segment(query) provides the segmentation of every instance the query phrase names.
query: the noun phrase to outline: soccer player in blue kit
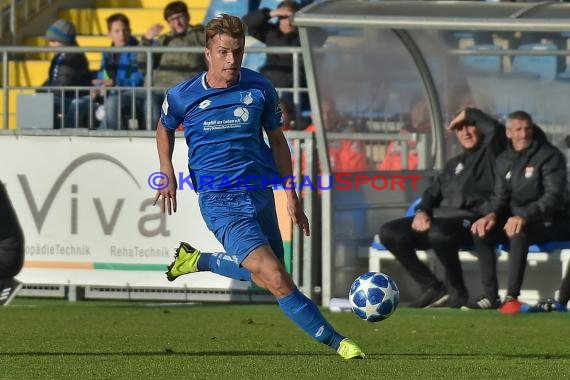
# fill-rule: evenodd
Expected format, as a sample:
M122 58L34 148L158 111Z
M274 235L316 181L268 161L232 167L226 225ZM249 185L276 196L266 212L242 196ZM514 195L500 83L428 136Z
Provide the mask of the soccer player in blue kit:
M155 203L159 202L164 213L176 212L176 195L177 183L172 162L175 129L182 123L189 152L189 164L195 188L198 193L200 210L207 225L224 247L225 253L211 253L201 252L184 242L178 247L175 259L168 268L167 277L171 282L182 275L200 271L209 271L238 280L250 280L273 294L284 313L305 332L316 340L333 348L343 359L364 358L364 354L357 344L336 332L321 313L315 303L300 292L283 266L283 244L277 220L272 184L283 178L287 201L287 210L294 224L306 234L310 234L309 225L294 188L290 151L282 130L282 115L277 92L269 81L257 72L241 67L244 51L246 27L240 18L222 13L207 24L205 54L209 70L168 90L164 101L156 135L160 169L170 180L167 186L156 194ZM264 140L264 130L269 142L269 147Z

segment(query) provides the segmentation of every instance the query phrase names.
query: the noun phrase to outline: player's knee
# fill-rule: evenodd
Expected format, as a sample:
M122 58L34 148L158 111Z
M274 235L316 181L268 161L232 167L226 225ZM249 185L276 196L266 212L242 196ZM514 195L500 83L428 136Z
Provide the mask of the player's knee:
M455 237L450 232L445 229L438 226L432 225L428 232L428 238L431 244L442 245L453 244Z
M268 290L274 294L277 293L279 294L284 293L292 289L292 281L288 273L284 269L277 267L271 268L273 269L266 270L261 273L262 278L265 283Z

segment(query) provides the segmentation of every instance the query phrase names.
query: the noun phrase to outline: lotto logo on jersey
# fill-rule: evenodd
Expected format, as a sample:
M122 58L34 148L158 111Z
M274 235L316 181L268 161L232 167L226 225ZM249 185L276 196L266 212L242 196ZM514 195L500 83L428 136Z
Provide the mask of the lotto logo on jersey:
M207 108L212 102L209 100L205 100L201 102L198 106L198 108L203 109Z

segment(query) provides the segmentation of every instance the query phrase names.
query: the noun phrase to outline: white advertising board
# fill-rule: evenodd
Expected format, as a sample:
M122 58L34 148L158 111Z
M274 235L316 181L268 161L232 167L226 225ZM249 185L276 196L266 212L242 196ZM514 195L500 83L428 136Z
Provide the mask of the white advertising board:
M196 193L185 183L178 191L178 212L169 216L161 213L159 207L152 205L155 192L149 184L150 176L159 170L155 139L148 137L98 137L1 135L0 140L0 155L1 161L0 180L4 182L25 233L26 243L25 265L18 278L27 284L54 284L159 287L182 287L198 289L248 289L249 283L235 281L210 273L198 273L182 277L171 283L166 280L164 273L180 241L186 241L203 251L221 251L222 247L205 225L199 211ZM187 148L183 138L177 138L173 161L176 172L180 172L183 178L187 176Z

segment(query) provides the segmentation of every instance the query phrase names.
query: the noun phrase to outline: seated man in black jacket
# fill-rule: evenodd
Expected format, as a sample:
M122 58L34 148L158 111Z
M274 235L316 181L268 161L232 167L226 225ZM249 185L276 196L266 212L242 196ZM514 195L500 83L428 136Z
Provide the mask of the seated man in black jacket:
M500 304L498 293L495 246L500 242L508 242L510 247L508 259L509 263L508 287L505 301L500 308L500 312L509 314L519 312L521 304L518 300L526 266L529 245L548 241L567 240L570 235L570 205L566 179L566 161L564 156L556 147L549 143L543 131L533 123L531 116L523 111L515 111L508 116L506 133L510 143L505 151L497 158L495 188L493 194L486 208L486 215L472 224L475 246L479 259L485 296L469 307L483 309L498 308Z
M416 208L415 217L402 218L386 223L380 228L379 236L382 243L398 260L423 290L423 294L409 306L420 308L436 306L447 306L458 308L466 304L468 298L458 254L459 248L472 244L470 229L471 223L482 216L487 200L492 192L495 174L494 167L496 158L504 149L506 145L504 126L477 109L467 108L459 113L450 124L448 129L454 131L464 151L448 161L443 170L428 189L423 193L421 202ZM447 288L417 256L416 249L433 249L439 260L445 268L447 279L451 288L449 292Z

